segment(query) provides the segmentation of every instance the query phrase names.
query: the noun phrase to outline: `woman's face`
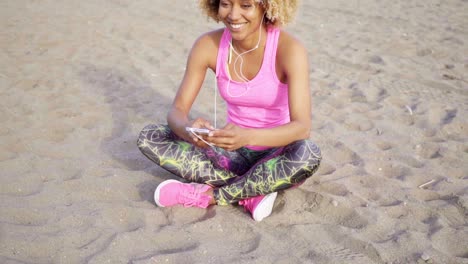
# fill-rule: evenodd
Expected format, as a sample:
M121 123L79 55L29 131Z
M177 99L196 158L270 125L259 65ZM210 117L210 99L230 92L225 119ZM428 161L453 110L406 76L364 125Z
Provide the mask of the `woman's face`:
M263 7L257 3L253 0L220 0L218 11L218 14L220 19L230 31L233 39L236 40L243 40L249 38L253 33L258 32L259 27L262 22L262 18L264 13Z

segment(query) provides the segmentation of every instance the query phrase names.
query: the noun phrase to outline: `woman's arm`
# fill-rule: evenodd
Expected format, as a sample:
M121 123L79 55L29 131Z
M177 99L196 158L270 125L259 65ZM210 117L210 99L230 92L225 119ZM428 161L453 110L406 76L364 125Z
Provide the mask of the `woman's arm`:
M212 129L211 124L207 121L200 118L193 120L188 120L188 115L193 104L201 88L208 68L215 69L216 63L216 53L211 52L218 49L217 48L216 36L220 34L214 31L201 36L194 44L190 52L187 62L184 76L167 116L167 122L172 131L182 138L190 142L197 142L196 138L186 132L185 127L189 126L201 128L208 128Z
M213 137L210 141L221 147L230 150L234 150L246 145L253 145L275 147L287 145L295 141L309 138L311 126L311 103L309 87L309 76L308 55L306 50L300 42L287 33L282 31L278 45L277 58L277 73L279 78L287 82L289 89L288 93L289 99L290 122L284 125L273 128L263 129L251 129L241 128L229 123L223 130L212 132Z

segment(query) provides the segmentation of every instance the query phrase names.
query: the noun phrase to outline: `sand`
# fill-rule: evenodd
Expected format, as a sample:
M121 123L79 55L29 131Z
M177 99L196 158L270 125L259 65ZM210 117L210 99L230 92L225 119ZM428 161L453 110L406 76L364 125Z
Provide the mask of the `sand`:
M388 1L354 0L303 1L295 23L285 28L300 39L310 52L313 129L311 137L323 150L323 163L319 171L302 186L279 194L272 216L259 223L255 222L238 206L211 207L207 210L180 207L157 208L152 199L154 189L162 181L174 177L145 158L136 147L136 136L147 123L165 123L165 115L184 72L186 57L194 40L204 32L221 26L207 20L197 9L195 1L104 0L98 1L7 0L0 3L0 121L0 263L468 263L468 39L468 2L464 0L402 0ZM192 115L213 119L213 74L209 73ZM219 102L218 119L221 125L223 105Z

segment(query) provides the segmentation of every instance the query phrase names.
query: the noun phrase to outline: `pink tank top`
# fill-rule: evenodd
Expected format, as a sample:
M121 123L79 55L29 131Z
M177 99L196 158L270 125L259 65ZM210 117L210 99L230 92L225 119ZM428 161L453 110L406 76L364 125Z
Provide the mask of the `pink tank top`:
M260 70L254 78L247 83L235 81L230 79L227 67L231 37L229 30L225 29L222 36L218 52L216 70L217 85L221 95L226 102L227 106L227 121L242 127L249 128L270 128L282 125L290 122L290 117L288 99L288 85L280 82L276 74L276 55L280 29L273 27L268 27L266 43L263 60ZM256 146L246 146L257 151L268 147Z

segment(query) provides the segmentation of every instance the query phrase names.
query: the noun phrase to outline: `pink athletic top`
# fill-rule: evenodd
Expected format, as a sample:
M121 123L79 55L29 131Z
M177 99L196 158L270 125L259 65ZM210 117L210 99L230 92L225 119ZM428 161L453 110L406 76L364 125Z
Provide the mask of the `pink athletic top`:
M228 29L224 30L220 43L217 59L216 72L217 84L221 95L227 104L227 121L242 127L249 128L270 128L282 125L290 122L290 117L288 99L288 85L280 82L276 74L276 55L280 29L273 27L268 27L266 43L263 60L260 70L254 78L247 83L237 81L230 79L227 66L231 39L231 35ZM262 150L268 148L261 146L246 146L254 150Z

